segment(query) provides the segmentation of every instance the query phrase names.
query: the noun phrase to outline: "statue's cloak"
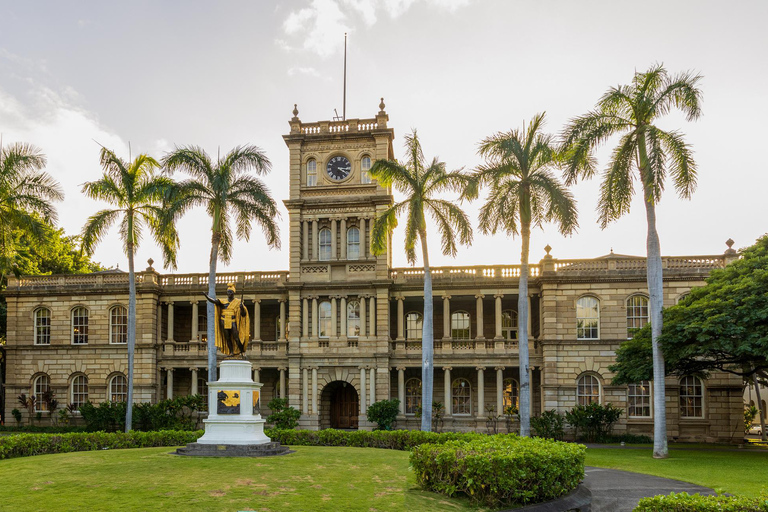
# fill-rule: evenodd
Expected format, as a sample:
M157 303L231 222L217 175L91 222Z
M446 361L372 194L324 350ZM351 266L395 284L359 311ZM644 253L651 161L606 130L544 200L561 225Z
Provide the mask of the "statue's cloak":
M242 314L241 307L242 301L235 297L226 309L232 308L234 312L233 321L237 326L240 340L245 350L247 350L247 346L250 339L250 320L247 308L245 310L245 314ZM215 339L216 345L221 352L226 355L239 355L230 351L225 341L223 333L221 330L221 322L222 316L225 312L225 308L215 304ZM227 304L227 299L219 299L222 303Z

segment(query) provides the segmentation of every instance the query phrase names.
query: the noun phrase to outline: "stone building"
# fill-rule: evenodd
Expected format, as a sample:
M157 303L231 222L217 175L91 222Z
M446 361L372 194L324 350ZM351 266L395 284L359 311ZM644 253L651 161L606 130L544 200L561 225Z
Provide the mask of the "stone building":
M280 395L301 412L302 428L368 428L365 411L371 402L389 398L401 399L399 427L418 428L417 409L420 399L423 270L416 268L392 268L392 250L375 257L369 250L371 223L392 201L391 192L372 181L368 173L373 160L393 158L393 134L382 102L375 118L302 123L295 108L285 140L290 154L290 197L284 201L289 213L289 269L279 272L220 273L217 278L222 296L228 282L235 282L253 318L248 358L254 365L254 379L264 383L262 403ZM550 409L567 410L579 403L611 403L625 410L616 431L651 434L653 417L651 383L613 387L608 369L618 345L649 319L644 258L613 254L588 260L556 259L547 247L547 257L530 267L530 362L533 414ZM41 394L51 388L62 404L126 399L127 274L114 272L87 275L8 278L7 418L19 393ZM512 422L492 420L517 400L519 375L517 330L519 265L433 267L435 346L435 400L444 404L443 430L484 431L517 428ZM153 401L181 394L206 393L206 322L204 297L208 274L160 274L150 267L137 273L137 338L135 362L135 400ZM704 381L695 376L667 379L667 414L670 438L729 441L742 437L742 382L736 377L719 373ZM707 276L710 270L727 264L733 253L716 256L663 257L665 305L672 305Z

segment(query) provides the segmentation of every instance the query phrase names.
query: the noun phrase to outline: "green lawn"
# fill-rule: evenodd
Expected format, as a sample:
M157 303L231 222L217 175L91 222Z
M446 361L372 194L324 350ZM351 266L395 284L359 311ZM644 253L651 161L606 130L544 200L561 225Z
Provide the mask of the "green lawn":
M296 453L284 456L256 459L234 458L193 458L171 455L172 448L155 448L72 453L0 460L0 472L3 476L0 509L17 511L40 510L116 510L127 511L174 510L343 511L403 511L426 510L445 511L476 510L465 500L454 500L418 490L413 475L408 468L408 452L378 449L326 447L295 447Z
M586 465L644 473L688 482L712 488L719 492L757 496L761 490L768 490L768 450L758 449L745 449L735 450L731 447L696 445L698 446L670 447L670 458L660 460L652 459L652 448L591 448L587 450Z

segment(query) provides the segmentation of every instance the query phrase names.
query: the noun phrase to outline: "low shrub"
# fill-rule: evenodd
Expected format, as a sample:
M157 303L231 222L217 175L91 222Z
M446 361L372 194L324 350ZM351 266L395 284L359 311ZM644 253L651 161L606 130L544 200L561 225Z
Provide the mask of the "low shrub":
M266 405L273 412L266 418L266 422L271 424L278 429L295 429L298 425L298 420L302 414L298 410L293 407L288 405L288 399L282 398L275 398Z
M65 426L39 426L35 425L27 426L4 426L0 425L0 432L5 433L63 433L84 432L86 431L85 427Z
M565 419L563 415L554 410L545 411L539 416L531 417L530 421L534 434L538 437L556 440L563 440Z
M613 425L619 418L624 410L609 403L604 406L595 402L585 405L578 405L570 411L565 413L566 420L574 429L574 434L577 439L580 439L579 432L581 432L585 441L590 442L602 442L607 438L611 431Z
M465 441L486 438L485 434L471 433L441 433L405 430L379 431L346 431L331 429L326 429L317 431L273 429L267 428L264 433L273 440L285 445L304 446L334 446L365 447L400 450L408 450L414 447L427 443L441 444L446 442L460 440Z
M206 397L199 395L179 396L152 404L148 403L137 403L133 405L133 429L144 431L173 430L196 430L198 426L197 412L205 409ZM123 431L125 427L126 402L105 402L95 405L89 402L80 407L79 411L86 425L88 431L101 431L112 432Z
M759 497L733 496L712 496L690 495L686 493L672 494L642 498L633 512L768 512L768 495L764 494Z
M86 433L50 434L21 434L10 436L0 437L0 459L80 451L168 446L179 446L194 442L202 435L204 431L169 431L147 432L132 431L127 433L90 432Z
M610 435L605 438L603 442L608 443L619 443L623 442L629 444L653 444L653 438L649 436L645 435L637 434L622 434L620 435Z
M381 400L372 404L368 407L367 414L367 420L377 424L377 430L392 430L392 427L399 413L399 407L400 401L396 399L390 400Z
M420 487L452 497L458 494L465 494L473 503L494 508L537 503L557 498L576 488L584 476L584 465L586 450L585 446L537 438L524 438L507 435L486 436L468 441L449 441L442 444L423 444L411 450L410 461Z

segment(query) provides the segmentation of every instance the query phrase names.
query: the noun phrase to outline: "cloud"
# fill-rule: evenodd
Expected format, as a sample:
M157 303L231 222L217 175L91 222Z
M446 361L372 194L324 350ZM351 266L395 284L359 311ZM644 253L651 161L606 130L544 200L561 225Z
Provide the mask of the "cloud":
M320 73L316 69L312 67L291 67L288 71L288 75L291 76L302 75L316 77L320 77Z

